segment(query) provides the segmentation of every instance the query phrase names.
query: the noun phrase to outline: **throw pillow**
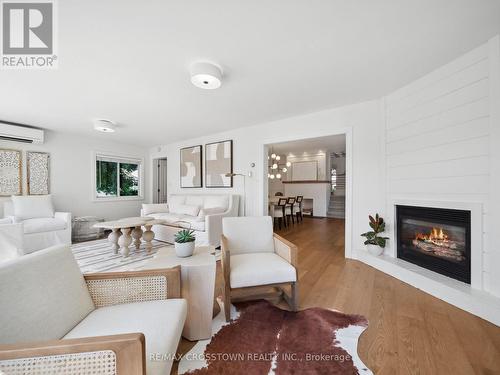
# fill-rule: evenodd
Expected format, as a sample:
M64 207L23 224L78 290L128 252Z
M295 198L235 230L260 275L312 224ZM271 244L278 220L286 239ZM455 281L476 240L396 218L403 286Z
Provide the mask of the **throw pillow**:
M51 195L42 195L38 196L11 196L14 208L14 216L19 220L24 220L34 218L50 218L54 217L54 210Z
M221 207L214 207L212 208L205 208L201 209L198 215L197 220L198 221L204 221L206 216L216 214L220 214L225 212L225 209Z
M147 215L155 213L168 213L169 209L167 204L142 204L143 214Z
M199 212L200 208L199 206L195 205L176 204L174 205L170 205L170 211L171 213L182 214L192 216L197 216Z

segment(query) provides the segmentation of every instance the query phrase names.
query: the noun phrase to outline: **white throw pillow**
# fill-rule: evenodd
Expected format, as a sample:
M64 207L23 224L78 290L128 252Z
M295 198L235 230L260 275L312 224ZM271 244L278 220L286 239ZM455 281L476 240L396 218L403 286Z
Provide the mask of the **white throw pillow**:
M169 209L167 204L142 204L143 213L144 215L148 215L154 213L168 213Z
M197 216L200 210L200 206L190 205L179 204L172 206L171 204L170 209L171 214L172 213L181 214L192 216Z
M228 196L226 195L209 195L205 197L204 206L203 208L207 209L208 208L223 208L225 211L228 207Z
M19 220L23 220L33 218L43 218L54 217L54 210L51 195L42 195L38 196L11 196L14 208L14 216Z
M186 204L190 205L194 205L203 206L204 197L200 195L193 195L191 196L186 196L185 203Z
M185 204L186 196L182 195L170 195L168 199L168 204L170 205L174 205Z
M211 215L224 213L225 211L225 209L221 207L215 207L211 208L205 208L201 209L198 215L197 221L204 221L206 216Z

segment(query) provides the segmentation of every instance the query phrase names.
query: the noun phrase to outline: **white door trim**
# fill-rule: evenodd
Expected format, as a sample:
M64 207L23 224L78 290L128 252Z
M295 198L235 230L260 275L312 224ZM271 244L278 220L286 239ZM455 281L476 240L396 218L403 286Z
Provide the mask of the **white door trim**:
M346 173L345 218L345 258L353 258L352 243L352 227L353 223L352 216L352 177L353 131L351 126L334 130L325 130L314 132L308 132L301 135L285 134L260 141L260 163L263 172L259 189L260 210L262 215L267 215L268 199L267 157L267 147L271 144L308 139L329 136L342 135L343 133L346 137Z

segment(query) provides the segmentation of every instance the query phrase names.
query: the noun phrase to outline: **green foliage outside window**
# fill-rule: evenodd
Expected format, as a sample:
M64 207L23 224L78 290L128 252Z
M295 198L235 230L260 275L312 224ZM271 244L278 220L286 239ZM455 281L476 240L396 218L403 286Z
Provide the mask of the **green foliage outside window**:
M139 166L136 164L124 163L120 163L120 196L139 196Z
M122 163L110 161L98 160L96 162L96 189L97 197L137 196L139 196L139 164L133 163Z
M113 162L97 160L96 163L96 188L98 197L117 196L117 163Z

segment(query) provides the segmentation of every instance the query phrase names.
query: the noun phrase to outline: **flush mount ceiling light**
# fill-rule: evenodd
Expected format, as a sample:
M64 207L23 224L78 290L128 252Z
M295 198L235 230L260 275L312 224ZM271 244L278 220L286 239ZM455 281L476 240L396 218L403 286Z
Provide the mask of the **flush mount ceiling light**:
M191 75L191 80L192 84L199 88L204 89L216 89L220 87L222 78L222 72L221 68L214 64L206 62L197 62L192 64L190 69Z
M101 132L108 133L112 133L116 131L116 125L113 121L104 119L99 119L94 121L94 130Z

